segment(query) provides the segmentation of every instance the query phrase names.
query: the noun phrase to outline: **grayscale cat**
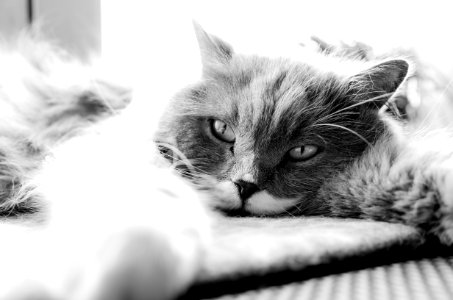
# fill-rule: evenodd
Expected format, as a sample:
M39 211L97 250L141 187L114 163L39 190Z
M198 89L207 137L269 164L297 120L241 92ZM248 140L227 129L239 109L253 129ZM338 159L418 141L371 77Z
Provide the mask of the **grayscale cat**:
M170 299L182 292L196 278L209 235L211 217L221 217L206 209L206 204L233 215L315 215L372 219L410 224L450 245L452 236L450 228L450 150L433 146L438 141L451 140L449 131L431 122L402 122L380 110L408 76L409 63L399 58L368 62L323 55L299 61L293 59L238 55L228 44L195 26L202 54L203 79L180 92L173 98L157 129L153 130L139 117L130 90L93 75L90 70L71 62L57 50L27 37L13 50L2 49L0 56L0 205L2 217L0 255L5 258L0 271L0 299ZM159 154L153 139L158 142L161 151L171 164Z
M208 191L212 196L211 205L231 215L317 215L333 217L361 218L404 223L420 229L425 235L438 237L445 244L453 243L451 196L451 147L435 147L439 142L448 143L452 139L448 126L433 128L430 123L436 113L431 112L408 123L382 110L408 76L409 64L404 58L365 61L364 57L334 53L298 61L285 58L273 58L236 54L230 45L197 27L197 35L201 50L204 76L201 81L185 89L174 98L163 118L157 140L175 147L191 165L180 167L180 173L191 180L198 189ZM171 159L178 155L164 149L166 155ZM441 110L439 103L432 109ZM436 95L446 98L446 93Z

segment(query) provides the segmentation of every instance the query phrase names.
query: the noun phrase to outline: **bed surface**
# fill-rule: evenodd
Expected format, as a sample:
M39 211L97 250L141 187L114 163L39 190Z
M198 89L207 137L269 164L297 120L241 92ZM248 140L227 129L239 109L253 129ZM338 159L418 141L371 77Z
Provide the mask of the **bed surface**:
M180 299L309 299L453 299L453 248L442 246L435 241L425 241L413 228L401 225L361 220L339 220L323 218L292 218L284 219L240 218L238 219L222 219L216 224L211 247L204 256L202 271L197 281Z

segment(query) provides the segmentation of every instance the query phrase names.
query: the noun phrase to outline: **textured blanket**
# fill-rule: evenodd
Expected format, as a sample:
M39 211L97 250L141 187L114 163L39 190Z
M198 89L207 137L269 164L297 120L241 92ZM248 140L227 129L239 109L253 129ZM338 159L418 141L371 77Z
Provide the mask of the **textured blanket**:
M297 280L305 279L333 272L350 269L355 266L343 266L342 263L368 266L377 265L379 261L392 262L392 256L401 258L408 250L407 257L411 256L410 251L420 246L424 240L413 228L397 224L360 220L313 218L301 218L270 219L260 218L241 218L219 219L214 227L214 236L211 246L204 256L203 267L197 282L183 298L206 298L218 296L227 293L237 293L253 288L269 285L282 284Z

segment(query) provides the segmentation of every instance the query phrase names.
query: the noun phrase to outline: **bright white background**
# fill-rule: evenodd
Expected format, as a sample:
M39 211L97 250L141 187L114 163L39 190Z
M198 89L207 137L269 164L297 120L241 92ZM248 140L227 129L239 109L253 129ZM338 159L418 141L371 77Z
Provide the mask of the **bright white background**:
M398 1L394 0L366 1L347 0L343 1L200 1L156 1L124 0L101 0L101 30L103 55L117 71L122 70L123 75L136 83L142 81L144 86L154 90L158 101L170 95L174 89L193 81L199 74L199 56L191 21L196 20L209 32L214 34L229 42L236 50L244 52L256 52L263 49L270 51L296 45L314 34L329 41L343 40L348 41L356 40L371 44L377 50L387 50L399 47L416 49L423 59L433 63L453 76L453 65L451 57L453 50L453 1Z
M390 48L399 46L416 48L420 53L443 66L452 65L450 58L453 48L453 1L398 1L394 0L362 1L347 0L343 1L232 1L165 1L101 0L102 24L102 46L106 55L121 54L132 45L152 55L154 51L166 48L170 51L187 49L193 36L190 32L190 20L195 19L209 31L223 38L237 47L247 48L264 44L268 47L279 44L295 44L312 35L317 35L328 40L357 40L370 43L376 47Z
M101 50L109 75L118 77L121 82L144 86L154 105L169 97L173 92L199 76L199 56L191 21L196 20L208 31L231 43L238 52L270 52L279 53L283 49L296 46L314 34L331 42L341 40L350 41L354 40L370 43L377 51L399 47L416 49L423 59L434 64L453 77L453 65L451 57L453 52L453 2L449 0L413 1L401 0L359 1L355 0L309 1L256 1L236 0L224 1L202 0L188 1L124 0L33 0L34 17L41 22L45 34L78 55L85 56L93 50ZM14 34L26 25L26 0L0 0L0 34Z
M451 54L453 50L453 2L449 0L414 1L402 0L384 0L372 1L362 0L268 1L232 0L228 1L198 0L161 1L153 0L33 0L33 16L42 23L46 35L57 40L65 47L78 54L85 55L90 51L102 48L106 57L115 58L118 65L131 65L132 61L140 61L139 65L152 58L171 69L171 59L176 64L180 59L188 62L188 55L194 55L192 42L194 42L190 21L194 19L203 25L207 30L220 36L234 45L236 49L242 50L271 49L276 46L295 45L313 34L329 40L357 40L367 42L377 48L414 47L424 58L433 62L445 70L452 71ZM0 0L0 35L16 34L20 29L26 26L27 16L27 0Z

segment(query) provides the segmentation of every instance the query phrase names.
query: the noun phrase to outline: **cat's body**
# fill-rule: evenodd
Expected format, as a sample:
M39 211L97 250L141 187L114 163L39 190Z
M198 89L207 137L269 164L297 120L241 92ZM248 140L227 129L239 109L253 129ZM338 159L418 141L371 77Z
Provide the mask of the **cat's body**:
M1 109L2 192L1 201L4 215L40 221L37 230L17 229L1 236L7 246L1 250L2 256L28 257L19 265L13 259L2 266L3 298L17 297L24 287L34 287L50 299L162 299L174 296L194 279L209 226L209 216L200 200L233 214L284 215L318 215L375 219L409 224L450 243L448 199L449 166L445 165L451 153L418 148L419 142L425 138L417 127L412 131L391 117L378 115L378 110L391 96L406 77L409 65L401 58L374 62L348 61L320 57L336 64L317 65L290 60L235 55L228 45L197 28L203 59L204 76L202 81L178 92L163 117L155 138L173 151L172 159L180 152L184 160L174 162L175 168L194 181L198 192L170 171L168 165L158 154L151 138L153 131L143 127L130 108L120 114L110 108L122 108L129 99L128 92L97 80L81 83L72 77L64 79L44 67L39 51L18 61L27 67L15 77L0 76L0 104L10 108L8 120ZM335 66L350 65L345 72L336 72ZM72 73L63 67L60 74ZM36 296L36 290L32 289L29 295Z

